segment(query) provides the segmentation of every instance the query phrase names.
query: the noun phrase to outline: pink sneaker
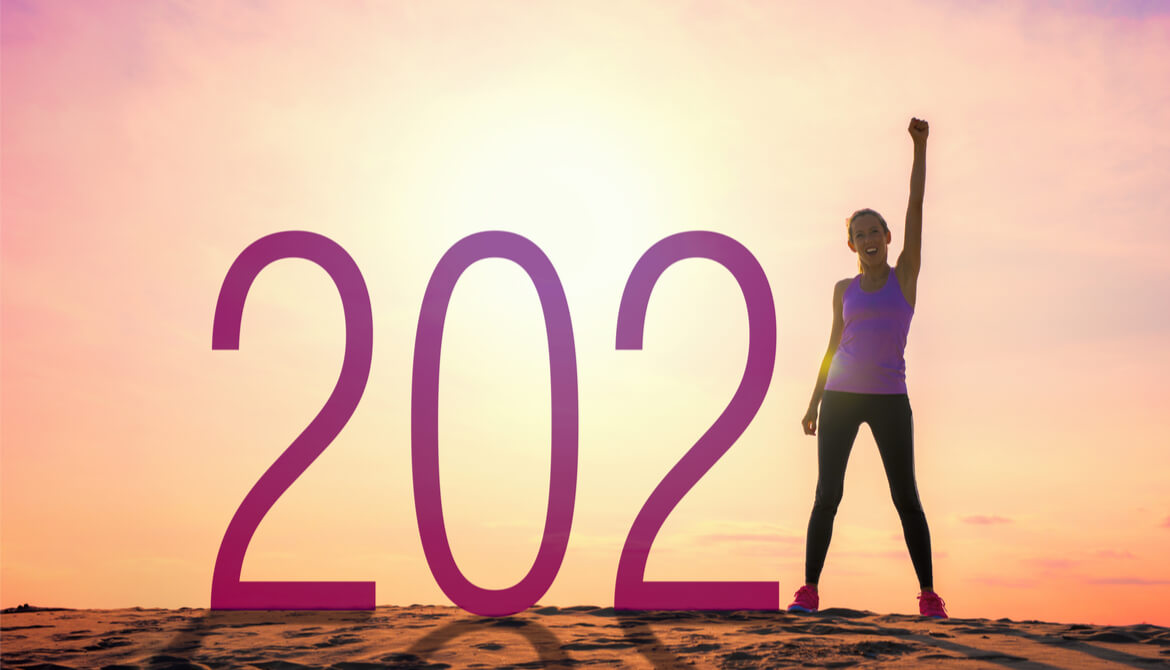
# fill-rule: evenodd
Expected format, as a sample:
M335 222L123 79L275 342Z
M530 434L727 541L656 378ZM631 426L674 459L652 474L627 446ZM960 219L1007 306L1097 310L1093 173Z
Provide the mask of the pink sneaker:
M802 612L809 613L818 611L819 601L818 591L814 588L804 584L795 594L793 603L788 606L787 612Z
M945 610L945 603L937 594L932 591L924 591L919 594L918 598L920 602L920 614L925 617L930 617L942 619L949 618Z

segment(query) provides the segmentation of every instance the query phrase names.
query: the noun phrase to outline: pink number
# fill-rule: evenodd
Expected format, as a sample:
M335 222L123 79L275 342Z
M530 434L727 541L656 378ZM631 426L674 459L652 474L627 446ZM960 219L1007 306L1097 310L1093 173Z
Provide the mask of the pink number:
M316 417L256 482L234 514L220 546L213 573L211 609L230 610L253 609L367 610L375 609L375 582L342 582L240 581L243 559L257 526L275 502L339 434L358 404L368 378L372 352L372 315L368 291L358 268L347 252L329 238L307 231L284 231L260 238L241 253L227 273L218 298L213 325L212 349L238 349L244 301L255 277L271 262L286 258L306 258L326 270L338 288L342 300L346 330L346 344L340 376L334 390Z
M468 236L451 247L437 264L423 296L416 337L412 387L412 463L416 514L425 557L438 585L453 602L472 613L487 616L511 615L535 604L552 583L563 560L571 528L576 484L578 437L578 396L575 350L569 310L562 285L550 261L536 245L522 236L502 231L485 231ZM444 323L451 296L461 274L477 260L496 257L512 260L526 271L536 287L544 315L549 351L551 391L551 459L549 495L544 532L535 562L525 577L513 587L497 590L480 588L464 577L454 560L445 529L441 501L438 450L438 407L441 346Z
M724 265L738 281L747 305L749 325L749 346L746 368L737 391L720 417L659 483L637 515L620 556L615 588L615 608L684 610L779 609L779 582L698 582L679 581L647 582L644 577L649 550L665 519L684 496L741 435L756 414L766 394L774 368L776 344L775 306L764 271L749 251L732 238L714 232L694 231L669 236L651 247L636 264L628 280L619 308L616 349L641 349L648 300L658 278L672 263L689 258L707 258Z

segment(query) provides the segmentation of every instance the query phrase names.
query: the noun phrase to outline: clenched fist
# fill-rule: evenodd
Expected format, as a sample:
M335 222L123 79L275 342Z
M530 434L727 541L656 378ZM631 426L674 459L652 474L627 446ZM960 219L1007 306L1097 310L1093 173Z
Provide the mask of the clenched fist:
M929 133L929 126L926 120L915 118L911 118L909 125L908 130L915 144L925 142Z

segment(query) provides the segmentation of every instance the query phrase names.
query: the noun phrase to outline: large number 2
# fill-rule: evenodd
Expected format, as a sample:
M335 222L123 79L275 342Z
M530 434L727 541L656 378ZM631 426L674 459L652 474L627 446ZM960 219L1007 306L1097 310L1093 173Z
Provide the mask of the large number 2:
M222 540L213 571L211 609L324 609L371 610L375 607L375 582L346 582L240 581L243 559L256 528L275 502L324 450L349 420L363 393L369 374L372 350L372 312L367 288L355 262L340 246L325 236L305 231L285 231L263 237L246 248L231 266L220 290L213 323L212 349L238 349L244 301L254 280L266 265L284 258L306 258L324 268L338 288L342 301L347 339L340 376L334 390L315 418L256 482L234 514Z
M671 264L687 258L707 258L722 264L736 278L746 301L749 324L749 345L745 371L734 397L717 420L659 483L636 517L620 556L615 587L615 609L659 609L674 610L779 609L779 582L645 581L645 568L652 543L665 520L680 500L744 432L763 402L774 368L776 349L776 324L773 298L763 269L748 250L728 236L708 231L692 231L669 236L651 247L638 261L627 282L620 305L616 337L617 349L641 349L648 301L656 281Z
M564 289L550 261L534 243L519 235L501 231L487 231L468 236L453 245L437 264L423 297L417 330L413 368L411 431L415 507L422 544L428 564L440 588L456 604L472 613L488 616L512 615L534 604L552 584L566 552L574 508L578 453L578 390L574 338ZM513 587L499 590L484 589L469 582L456 565L446 533L441 503L438 451L438 411L440 360L443 328L449 302L458 279L467 268L478 260L495 257L512 260L527 272L536 287L545 319L550 367L552 422L549 495L544 532L536 558L527 575Z

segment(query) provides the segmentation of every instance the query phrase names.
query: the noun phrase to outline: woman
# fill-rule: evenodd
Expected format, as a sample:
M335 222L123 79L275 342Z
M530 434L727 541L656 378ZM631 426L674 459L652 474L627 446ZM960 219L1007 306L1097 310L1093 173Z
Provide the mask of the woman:
M808 529L806 549L806 583L798 590L788 611L816 612L819 604L817 585L831 538L833 521L842 495L847 460L861 423L868 423L878 447L920 587L919 602L921 615L947 619L943 601L933 590L929 528L917 493L913 464L912 414L906 391L904 349L915 302L920 260L926 146L929 129L926 121L912 117L908 130L913 139L914 153L903 249L894 268L889 267L886 257L892 234L881 215L870 209L858 210L847 221L849 249L858 255L860 274L836 283L833 299L834 316L829 344L803 424L804 433L818 437L818 483ZM820 405L820 433L816 432Z

